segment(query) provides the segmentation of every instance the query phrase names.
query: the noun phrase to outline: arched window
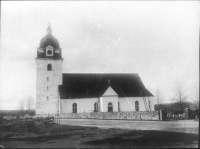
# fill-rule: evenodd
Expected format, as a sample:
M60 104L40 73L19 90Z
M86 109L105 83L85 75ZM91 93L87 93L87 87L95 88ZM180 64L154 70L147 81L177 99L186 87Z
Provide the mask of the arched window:
M137 101L135 101L135 111L139 111L139 102Z
M113 107L112 103L108 103L108 112L113 112Z
M118 102L118 112L120 112L120 102Z
M52 70L52 66L53 65L49 64L47 66L47 71L51 71Z
M98 112L98 104L97 101L94 105L94 112Z
M77 113L77 104L75 103L74 102L72 106L73 110L73 113Z

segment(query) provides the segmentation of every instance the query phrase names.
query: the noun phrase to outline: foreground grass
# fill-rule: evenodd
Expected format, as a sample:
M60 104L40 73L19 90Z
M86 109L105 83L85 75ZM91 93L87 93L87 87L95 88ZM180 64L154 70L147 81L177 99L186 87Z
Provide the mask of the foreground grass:
M176 132L157 131L153 130L134 130L123 133L115 135L115 134L109 137L86 142L84 143L95 146L103 146L115 148L121 147L126 148L135 147L140 148L144 147L149 148L149 147L153 148L162 147L168 147L166 148L173 147L179 147L183 148L188 147L197 147L198 145L198 135L196 134L192 134Z
M145 130L134 130L113 128L105 129L94 127L73 126L65 125L59 125L55 124L51 125L46 125L40 122L36 122L32 123L24 123L20 125L15 125L11 127L0 127L0 145L11 148L30 148L28 147L37 148L73 148L82 148L80 147L89 148L100 148L104 147L109 148L140 148L144 147L147 148L176 147L183 148L187 147L189 148L193 147L197 147L198 143L198 134L193 134L178 132L167 131Z
M18 123L15 121L12 122L8 124L4 124L4 123L0 125L0 140L34 140L32 139L39 137L40 139L42 135L43 139L45 137L47 138L51 136L62 136L66 134L71 134L75 133L79 131L88 130L99 129L96 127L88 127L90 128L80 126L76 126L60 125L53 123L55 124L48 125L41 122L34 122L36 121L30 122L24 122Z

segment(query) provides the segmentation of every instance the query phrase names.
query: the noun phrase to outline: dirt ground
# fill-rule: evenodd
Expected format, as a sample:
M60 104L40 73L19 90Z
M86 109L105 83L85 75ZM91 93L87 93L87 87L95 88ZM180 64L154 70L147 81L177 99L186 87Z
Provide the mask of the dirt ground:
M104 120L86 119L62 119L60 120L61 124L69 125L86 126L95 126L101 128L118 128L132 130L150 130L169 131L175 132L192 133L197 134L199 129L199 121L198 119L194 120L185 120L167 121L140 121L122 120Z
M199 121L192 120L172 121L163 122L159 121L131 121L109 120L74 120L61 120L61 123L71 127L70 125L80 125L75 129L71 129L68 132L69 135L61 136L57 136L49 138L40 138L39 140L15 141L14 140L10 141L0 141L0 145L10 148L144 148L173 148L191 148L198 147L198 139L199 125ZM80 127L85 126L87 127Z

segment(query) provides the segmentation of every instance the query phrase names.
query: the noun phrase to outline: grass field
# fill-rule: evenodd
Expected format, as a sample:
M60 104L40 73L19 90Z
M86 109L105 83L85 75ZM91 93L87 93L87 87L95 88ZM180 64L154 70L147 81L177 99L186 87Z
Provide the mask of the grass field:
M45 126L47 127L40 126L41 130L39 129L35 130L22 129L21 133L17 132L19 135L14 135L3 137L3 135L9 134L13 133L13 130L9 130L5 131L1 129L0 145L10 148L143 148L141 147L150 148L172 148L170 147L187 148L198 147L198 132L199 128L198 126L199 122L190 120L179 121L155 123L156 122L149 122L117 121L110 120L105 121L74 120L66 121L71 125L61 125ZM79 125L87 125L85 124L93 125L93 127L89 126L74 126L73 123ZM141 125L139 129L135 128L137 125ZM184 126L188 131L183 131ZM103 125L103 123L105 127L99 127ZM146 129L142 129L143 126ZM154 129L159 128L156 130Z

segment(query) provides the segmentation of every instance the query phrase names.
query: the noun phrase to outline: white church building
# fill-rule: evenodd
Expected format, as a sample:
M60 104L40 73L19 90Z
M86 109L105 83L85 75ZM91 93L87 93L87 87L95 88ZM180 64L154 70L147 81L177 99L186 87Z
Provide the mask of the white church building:
M154 101L153 96L145 87L142 81L137 73L69 73L63 73L62 69L62 65L64 60L62 57L62 49L60 48L58 40L52 35L52 30L50 26L47 29L47 34L41 39L40 44L38 49L37 47L37 58L35 59L37 72L36 85L36 115L52 114L75 113L84 113L97 112L112 112L135 111L154 111Z

